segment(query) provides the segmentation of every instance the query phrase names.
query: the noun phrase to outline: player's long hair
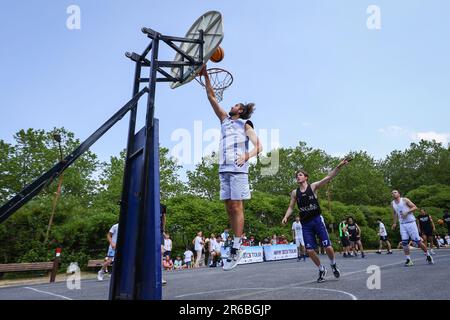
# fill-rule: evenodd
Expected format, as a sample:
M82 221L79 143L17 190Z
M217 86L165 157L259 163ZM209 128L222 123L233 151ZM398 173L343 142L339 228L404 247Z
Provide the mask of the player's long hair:
M243 113L240 114L240 118L244 120L247 120L251 118L251 116L256 108L254 103L243 104L245 103L239 103L243 108L244 109Z

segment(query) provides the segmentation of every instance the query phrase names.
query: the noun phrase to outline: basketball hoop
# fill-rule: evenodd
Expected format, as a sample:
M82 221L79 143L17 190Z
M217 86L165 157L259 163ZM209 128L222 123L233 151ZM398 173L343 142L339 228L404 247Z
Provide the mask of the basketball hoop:
M218 102L222 101L223 95L224 90L228 88L233 82L233 77L231 73L226 70L219 68L212 68L207 70L211 83L213 89ZM204 84L203 76L199 76L196 80L204 87L206 87L205 82Z

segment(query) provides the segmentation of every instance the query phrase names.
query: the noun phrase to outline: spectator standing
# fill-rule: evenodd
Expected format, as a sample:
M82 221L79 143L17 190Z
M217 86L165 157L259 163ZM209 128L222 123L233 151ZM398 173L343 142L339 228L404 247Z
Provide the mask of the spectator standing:
M187 269L193 268L192 267L192 258L194 255L194 253L187 247L186 246L186 251L184 253L184 262Z
M116 245L117 241L119 224L114 224L110 229L107 235L107 239L109 243L109 246L107 254L105 261L102 265L102 267L98 273L97 278L100 281L102 281L106 269L113 263L115 255Z
M200 262L202 258L202 253L204 246L204 241L202 235L202 231L198 232L196 237L193 239L194 249L196 252L196 258L195 262L194 267L197 268L199 267L201 262Z
M224 230L224 231L221 235L221 239L225 241L226 241L229 235L229 229L227 228L225 229Z
M164 252L163 257L170 256L171 256L172 246L172 239L171 241L170 236L167 232L167 234L164 234Z

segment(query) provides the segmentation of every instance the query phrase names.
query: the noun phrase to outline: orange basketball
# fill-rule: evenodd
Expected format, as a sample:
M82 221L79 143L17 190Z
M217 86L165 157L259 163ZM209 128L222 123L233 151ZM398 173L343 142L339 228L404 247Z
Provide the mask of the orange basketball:
M445 222L441 219L438 219L437 223L438 221L438 224L443 225L444 223Z
M211 57L210 60L215 63L217 63L223 60L224 56L224 50L220 47L218 47Z

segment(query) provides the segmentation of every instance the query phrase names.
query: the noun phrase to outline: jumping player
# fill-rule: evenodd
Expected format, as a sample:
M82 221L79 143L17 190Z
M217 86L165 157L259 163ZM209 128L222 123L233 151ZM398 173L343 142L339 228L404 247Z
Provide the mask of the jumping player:
M401 197L401 196L398 190L393 190L392 193L393 200L391 204L393 211L393 222L392 229L395 230L397 226L397 220L400 224L400 231L403 248L406 258L405 266L409 267L414 265L410 257L409 238L410 238L426 253L428 264L434 264L434 261L419 235L415 217L413 213L417 209L416 205L407 198Z
M326 184L336 176L343 166L349 163L350 159L345 159L323 179L311 184L308 183L309 176L307 172L302 170L297 171L296 178L299 187L291 192L291 198L289 206L283 219L281 224L286 224L294 209L296 202L300 212L300 221L302 225L304 242L309 256L313 262L319 269L319 277L316 282L323 282L327 272L325 266L321 262L315 251L317 247L316 236L318 236L328 255L333 273L336 278L340 278L340 272L336 265L335 256L323 218L321 214L321 209L318 201L317 194L318 189Z
M205 79L206 90L208 99L216 115L219 119L221 124L221 139L219 151L220 198L224 200L227 213L235 236L233 244L227 259L224 264L223 270L230 270L237 266L237 265L242 258L245 250L241 246L241 239L244 227L244 207L243 200L247 200L251 198L248 177L248 160L258 155L262 150L262 146L254 130L254 126L249 119L254 111L254 103L247 104L241 103L234 105L228 113L220 106L217 100L208 75L207 70L205 65L200 73ZM249 150L249 141L251 141L254 147L250 152Z

